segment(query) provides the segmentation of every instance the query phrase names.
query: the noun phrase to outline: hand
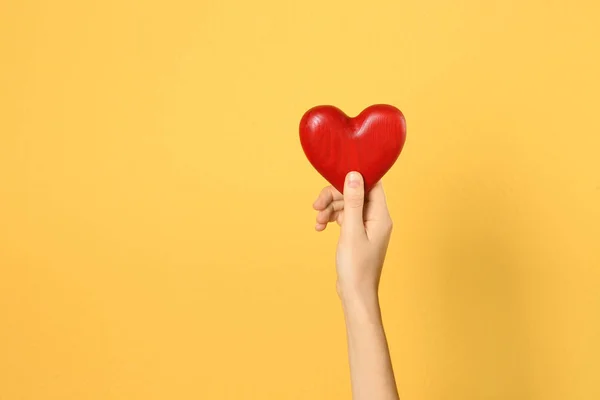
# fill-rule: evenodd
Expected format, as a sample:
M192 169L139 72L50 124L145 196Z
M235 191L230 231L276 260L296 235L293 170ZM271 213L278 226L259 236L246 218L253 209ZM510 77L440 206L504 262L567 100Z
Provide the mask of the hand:
M384 190L381 182L377 183L369 193L365 202L363 178L358 172L351 172L346 177L344 195L331 186L324 188L313 205L314 209L318 211L315 230L323 231L330 222L336 221L341 227L340 235L337 248L336 263L338 278L337 283L338 295L343 296L346 292L357 293L377 294L381 273L391 234L393 224L387 208Z

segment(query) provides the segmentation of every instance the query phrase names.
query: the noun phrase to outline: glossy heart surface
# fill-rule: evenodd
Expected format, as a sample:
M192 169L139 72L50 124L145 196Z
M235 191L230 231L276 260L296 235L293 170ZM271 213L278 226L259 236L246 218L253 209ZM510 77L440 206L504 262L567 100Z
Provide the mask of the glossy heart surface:
M328 105L316 106L306 112L300 122L300 141L305 154L311 164L330 184L343 193L345 176L352 171L360 172L365 182L365 191L368 192L389 170L397 160L404 146L406 138L406 123L403 113L393 105L377 104L364 109L357 117L350 117L336 107Z

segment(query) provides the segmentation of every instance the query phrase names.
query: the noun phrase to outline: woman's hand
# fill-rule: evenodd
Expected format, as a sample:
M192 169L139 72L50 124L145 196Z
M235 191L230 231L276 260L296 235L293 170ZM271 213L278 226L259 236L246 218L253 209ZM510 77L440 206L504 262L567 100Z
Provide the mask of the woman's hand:
M392 229L392 221L387 207L384 190L381 182L376 184L365 199L363 178L358 172L351 172L346 177L344 195L331 186L324 188L314 203L313 208L318 211L315 229L322 232L330 222L337 222L341 227L337 250L336 259L338 278L337 286L340 296L348 292L355 294L376 294L387 249Z

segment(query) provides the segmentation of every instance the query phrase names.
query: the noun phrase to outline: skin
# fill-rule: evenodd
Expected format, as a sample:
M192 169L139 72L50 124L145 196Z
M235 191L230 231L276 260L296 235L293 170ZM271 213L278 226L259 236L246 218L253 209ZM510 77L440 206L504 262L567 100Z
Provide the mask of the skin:
M363 177L358 173L352 172L347 175L343 194L330 186L324 188L312 206L317 212L315 229L319 232L325 230L329 223L335 222L341 227L336 253L337 289L345 318L353 400L398 400L399 398L382 319L378 293L380 278L392 230L392 221L390 217L382 184L378 183L365 198Z

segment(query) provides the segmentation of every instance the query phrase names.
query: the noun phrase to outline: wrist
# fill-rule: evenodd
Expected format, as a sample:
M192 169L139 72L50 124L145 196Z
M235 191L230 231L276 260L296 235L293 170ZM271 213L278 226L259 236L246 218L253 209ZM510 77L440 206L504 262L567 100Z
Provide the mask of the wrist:
M376 285L360 284L351 284L343 283L338 280L337 285L337 294L344 306L357 303L368 304L377 304L378 306L379 300L378 289Z
M353 282L343 281L338 278L336 285L337 293L341 300L350 299L354 299L358 298L369 299L378 298L378 285L367 282Z
M340 291L341 304L348 326L362 326L366 325L373 326L378 326L382 324L380 305L377 290L373 289L364 289L350 288L346 287Z

